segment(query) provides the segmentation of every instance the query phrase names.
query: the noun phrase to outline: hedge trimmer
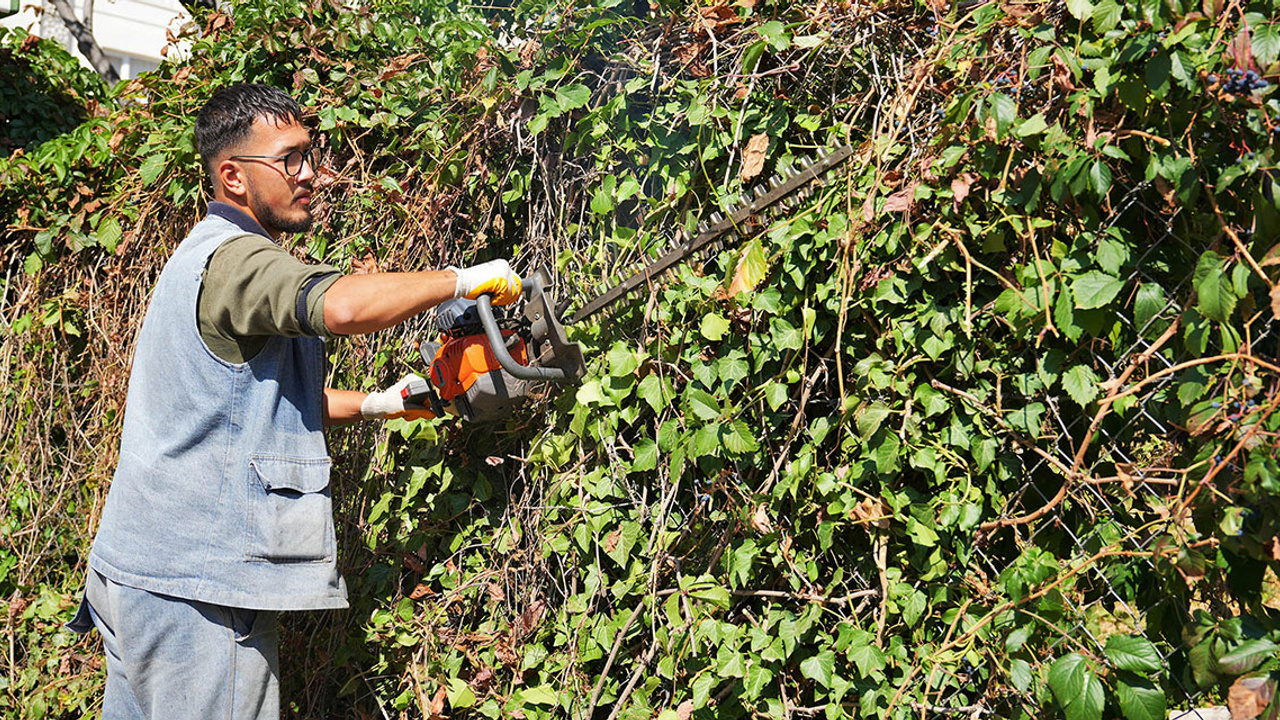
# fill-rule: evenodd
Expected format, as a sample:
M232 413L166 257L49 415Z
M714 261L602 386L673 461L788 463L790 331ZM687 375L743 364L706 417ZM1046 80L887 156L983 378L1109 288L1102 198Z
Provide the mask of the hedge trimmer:
M508 418L514 409L535 395L543 383L570 384L581 378L586 369L580 344L569 341L559 317L564 307L556 307L550 274L542 268L525 280L521 313L513 317L497 316L487 295L475 300L454 300L440 306L436 319L437 338L419 343L419 352L428 369L427 379L404 390L405 404L429 408L438 415L451 414L472 422ZM848 144L801 165L787 176L777 175L768 185L757 187L728 215L713 214L691 239L650 262L580 306L567 323L576 324L615 303L640 286L652 283L668 270L748 224L752 217L783 201L821 175L851 157L854 151Z

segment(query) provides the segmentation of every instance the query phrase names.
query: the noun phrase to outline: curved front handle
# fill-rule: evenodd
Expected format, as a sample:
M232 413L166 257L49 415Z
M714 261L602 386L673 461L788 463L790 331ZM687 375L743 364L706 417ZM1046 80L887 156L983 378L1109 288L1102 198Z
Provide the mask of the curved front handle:
M491 294L482 294L476 300L476 310L490 346L494 355L503 369L516 378L531 381L549 381L564 382L568 376L561 368L543 367L533 367L521 364L512 357L507 349L491 305Z

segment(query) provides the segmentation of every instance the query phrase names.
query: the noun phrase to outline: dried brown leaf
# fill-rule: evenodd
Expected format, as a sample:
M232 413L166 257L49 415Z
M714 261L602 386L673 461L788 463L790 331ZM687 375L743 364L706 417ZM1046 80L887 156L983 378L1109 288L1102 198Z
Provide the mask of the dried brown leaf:
M743 152L743 162L739 178L745 182L759 175L763 169L769 143L769 139L766 133L757 133L750 138Z
M536 600L527 607L520 615L517 619L513 627L512 632L513 638L520 638L526 635L536 627L542 616L545 609L545 602L541 600Z
M425 709L430 720L442 720L447 717L444 713L445 702L447 697L447 687L441 686L427 704Z
M371 251L366 251L362 257L357 257L352 260L352 274L358 275L365 274L373 274L381 271L378 265L377 259Z
M1259 263L1261 267L1266 267L1274 265L1280 265L1280 245L1276 245L1268 251L1260 261Z
M953 201L956 207L959 207L968 196L972 186L977 177L975 174L966 172L951 181L951 189L953 193Z
M726 4L719 4L714 6L702 8L699 12L699 21L695 23L695 32L704 31L718 32L721 28L740 23L741 19L733 8Z
M1250 720L1261 714L1271 702L1275 691L1275 682L1267 676L1248 676L1239 678L1233 683L1229 691L1228 702L1232 720Z
M904 188L886 198L884 210L888 212L905 212L911 209L914 204L914 195L917 184L913 182L907 184Z
M676 708L676 713L678 720L690 720L694 709L694 705L692 700L685 700Z
M1271 307L1273 313L1273 317L1280 318L1280 284L1276 284L1270 291Z
M768 514L764 505L758 505L750 518L750 522L753 528L762 534L770 534L773 530L773 526Z
M850 512L850 517L857 522L867 524L879 529L887 529L891 515L888 507L882 500L875 498L865 498L855 505Z
M607 553L611 553L615 551L619 542L621 535L621 529L616 529L607 535L604 544L604 548Z
M488 582L486 588L491 601L499 604L505 602L506 596L502 586L494 582Z
M518 53L522 68L528 68L532 66L535 55L542 46L538 41L530 40L524 43L520 48Z
M1056 88L1064 92L1072 92L1077 88L1074 86L1072 73L1065 63L1055 54L1052 57L1053 70L1051 74L1052 82Z

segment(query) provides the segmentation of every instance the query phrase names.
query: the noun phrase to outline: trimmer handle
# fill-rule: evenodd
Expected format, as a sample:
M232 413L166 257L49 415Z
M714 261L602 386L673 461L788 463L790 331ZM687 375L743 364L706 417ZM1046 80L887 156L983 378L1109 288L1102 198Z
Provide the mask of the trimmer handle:
M516 378L531 381L542 381L565 382L570 379L564 369L553 367L537 367L522 365L513 358L507 349L498 324L493 312L490 294L482 294L476 300L476 310L492 352L504 370ZM536 288L526 288L525 294Z

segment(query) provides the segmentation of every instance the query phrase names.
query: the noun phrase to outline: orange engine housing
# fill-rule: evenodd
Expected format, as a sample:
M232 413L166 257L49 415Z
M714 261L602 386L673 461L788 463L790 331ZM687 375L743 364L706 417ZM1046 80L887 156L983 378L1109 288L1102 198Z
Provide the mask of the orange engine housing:
M501 366L490 348L485 335L471 335L450 339L442 336L442 345L430 367L431 378L442 401L448 403L467 391L476 380L487 373L500 370ZM524 340L517 337L516 341L508 346L512 358L522 365L528 365L527 353ZM503 330L504 340L517 333L510 330Z

